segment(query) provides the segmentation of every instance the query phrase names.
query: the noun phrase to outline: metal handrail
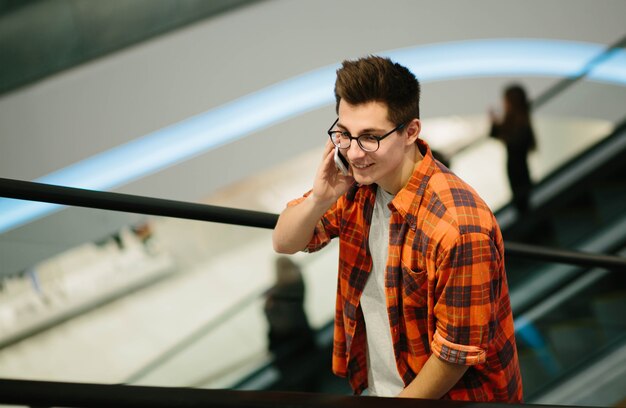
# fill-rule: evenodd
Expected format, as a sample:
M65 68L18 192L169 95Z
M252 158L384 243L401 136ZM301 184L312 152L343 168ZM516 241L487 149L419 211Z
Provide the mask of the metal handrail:
M613 56L614 52L620 50L626 46L626 35L589 60L577 75L570 77L564 78L546 90L531 102L532 109L536 109L545 104L559 94L577 82L583 79L601 63Z
M168 387L115 385L0 379L0 403L9 404L46 407L55 406L88 408L131 407L169 408L173 407L182 408L202 407L223 408L261 408L271 407L322 408L341 407L345 408L406 407L423 408L430 407L439 408L488 407L492 408L507 407L505 403L483 403L439 400L387 398L369 396L365 397L324 394L319 393L221 390ZM518 404L517 407L529 407L533 405ZM542 404L542 408L557 407Z
M0 178L0 197L43 202L73 206L168 217L223 223L234 225L274 229L278 215L261 212L202 204L117 193L98 191L4 178Z
M235 225L273 229L278 218L276 214L193 203L117 193L96 191L34 182L0 178L0 197L52 203L65 205L153 215L222 223ZM592 254L576 251L548 248L534 245L513 243L507 241L504 246L509 255L515 257L522 257L583 266L593 266L626 271L626 259L608 255Z

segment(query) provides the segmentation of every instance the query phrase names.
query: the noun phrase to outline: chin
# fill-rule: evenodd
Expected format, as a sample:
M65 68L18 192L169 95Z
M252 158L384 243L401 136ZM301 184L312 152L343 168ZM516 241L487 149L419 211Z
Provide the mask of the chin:
M375 182L372 178L368 177L364 177L357 174L353 174L353 176L356 182L360 185L370 185L375 183Z

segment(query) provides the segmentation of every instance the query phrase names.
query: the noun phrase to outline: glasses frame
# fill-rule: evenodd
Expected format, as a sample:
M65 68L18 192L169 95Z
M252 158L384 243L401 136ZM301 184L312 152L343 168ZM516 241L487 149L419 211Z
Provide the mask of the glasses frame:
M349 132L346 132L338 130L332 130L338 122L339 118L337 118L330 127L327 132L333 144L341 149L346 149L350 148L352 140L356 140L359 147L362 150L369 153L376 152L380 147L380 141L388 137L393 133L402 129L407 123L400 124L390 131L381 136L367 134L367 136L372 137L377 141L377 145L376 149L372 150L365 149L361 143L360 138L366 135L360 135L356 137L352 136ZM336 144L333 135L337 133L340 133L348 136L350 142L348 146L344 148Z

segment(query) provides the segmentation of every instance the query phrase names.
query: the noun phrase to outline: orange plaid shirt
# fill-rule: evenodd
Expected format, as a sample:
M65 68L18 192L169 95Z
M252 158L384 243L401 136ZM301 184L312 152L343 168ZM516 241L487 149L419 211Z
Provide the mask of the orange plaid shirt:
M473 189L435 160L425 142L418 140L418 145L424 156L406 185L391 202L390 232L385 284L387 307L397 368L405 384L409 384L432 354L447 362L470 366L462 378L444 397L457 400L518 402L522 400L522 389L507 282L505 273L503 240L494 215ZM359 300L372 267L372 260L369 254L368 238L375 198L376 186L359 186L355 184L321 219L307 248L309 252L321 249L335 237L340 239L339 268L333 351L333 372L340 376L347 376L355 393L360 394L367 386L365 326ZM295 206L303 197L288 203Z

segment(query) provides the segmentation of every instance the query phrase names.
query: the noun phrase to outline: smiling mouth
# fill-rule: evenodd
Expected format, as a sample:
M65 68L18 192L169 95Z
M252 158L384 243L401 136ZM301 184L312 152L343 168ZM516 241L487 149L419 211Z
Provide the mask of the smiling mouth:
M356 168L357 169L364 169L369 167L373 165L375 163L365 164L356 164L352 163L352 166Z

